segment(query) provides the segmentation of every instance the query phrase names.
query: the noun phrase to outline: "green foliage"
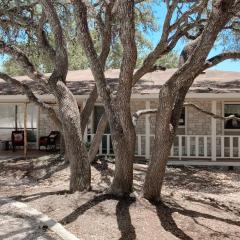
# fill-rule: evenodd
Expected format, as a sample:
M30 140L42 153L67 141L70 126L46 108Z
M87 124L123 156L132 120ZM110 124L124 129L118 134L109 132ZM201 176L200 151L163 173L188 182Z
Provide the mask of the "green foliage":
M80 45L77 41L70 41L67 46L69 55L69 70L74 70L85 69L89 68L89 64L84 52ZM32 46L28 46L27 51L30 59L42 72L47 73L52 72L53 68L51 61L43 54L37 49ZM118 69L120 66L122 54L122 48L120 43L116 41L116 43L112 45L112 48L108 59L106 69ZM146 40L143 36L139 34L137 44L138 42L138 57L137 61L136 68L140 67L147 53L151 48L151 43ZM16 76L25 75L24 71L15 60L10 58L3 63L3 71L8 74L12 76ZM178 55L173 52L164 56L157 61L157 65L158 64L165 66L168 68L176 68L178 65ZM25 48L25 46L22 47Z
M5 60L2 67L2 71L10 75L11 76L20 76L25 74L24 71L18 63L12 59L7 59L9 60Z
M174 52L172 52L168 54L163 56L163 57L159 59L156 63L157 64L164 66L167 68L177 68L178 66L179 60L179 56Z
M67 8L63 0L59 0L55 2L58 13L62 23L67 44L69 63L69 70L89 69L89 64L84 52L76 36L75 28L76 28L74 19L71 8ZM136 5L135 15L136 19L136 41L138 53L136 68L140 67L147 54L152 50L152 43L146 38L146 32L151 31L157 31L159 26L158 26L156 18L153 13L153 10L151 6L151 1L147 1ZM11 28L12 35L6 36L10 39L14 36L18 36L14 41L18 43L17 46L24 51L31 61L38 69L44 73L52 72L53 68L53 64L49 58L37 44L36 38L34 30L15 28L15 26L7 26L8 30ZM111 46L111 50L106 65L107 69L111 68L116 69L120 67L122 56L122 48L117 29L113 29L114 32ZM9 58L2 64L3 71L12 76L21 75L25 75L24 71L13 59ZM89 24L90 30L97 51L99 55L101 50L101 45L99 29L95 28L94 19ZM175 53L173 53L160 59L158 62L169 67L177 67L177 57ZM51 27L46 23L45 30L47 34L49 42L54 46L54 39L51 33ZM34 18L37 22L41 14L39 16L40 11L37 7Z

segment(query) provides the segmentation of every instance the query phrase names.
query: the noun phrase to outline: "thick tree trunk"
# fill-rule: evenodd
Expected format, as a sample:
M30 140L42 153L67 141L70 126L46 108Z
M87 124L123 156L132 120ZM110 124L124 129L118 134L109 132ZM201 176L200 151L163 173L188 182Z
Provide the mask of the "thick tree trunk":
M67 156L70 163L70 192L89 190L91 186L91 171L86 148L83 142L80 120L80 116L76 99L63 82L58 82L56 90L56 96L58 101L59 111L60 116L62 123L62 130L65 142L65 151Z
M112 140L115 156L115 173L113 181L111 187L111 191L113 194L121 196L128 195L132 192L133 184L133 164L135 148L135 144L136 138L135 129L133 125L131 117L130 108L121 106L121 110L117 111L119 116L114 115L117 122L110 124L111 132L112 136ZM121 127L124 126L124 129Z
M70 163L70 192L82 191L86 190L90 190L91 186L91 176L90 165L88 160L87 151L83 142L81 141L80 140L78 135L73 132L69 134L65 134L66 142L67 142L66 147L66 156L67 156Z
M171 97L171 91L166 90L166 97L160 98L161 99L156 118L157 118L156 122L160 123L156 127L155 133L156 135L153 154L151 159L145 180L143 192L144 197L150 200L155 201L160 201L161 191L165 174L166 167L170 152L176 133L185 97L193 81L194 77L191 78L189 78L189 83L185 86L180 89L176 98ZM159 93L164 95L164 89Z
M97 128L96 133L91 143L91 146L88 153L88 158L90 163L92 163L94 160L96 156L99 149L100 144L102 140L103 135L107 126L108 122L106 113L104 113L99 122Z
M135 145L135 141L136 140L132 139L132 143L129 143L129 141L126 141L126 137L122 133L120 134L115 135L117 136L113 136L113 144L115 156L115 173L113 181L111 187L111 193L118 196L123 196L128 195L132 192L133 184L133 165L134 153L134 149L133 145Z
M153 152L149 165L144 184L143 191L143 196L147 199L154 201L159 201L160 199L161 190L165 173L165 169L171 148L174 137L174 130L172 125L170 124L171 122L172 111L174 99L170 95L168 90L163 90L161 100L159 101L159 105L156 118L156 122L155 135L155 140Z

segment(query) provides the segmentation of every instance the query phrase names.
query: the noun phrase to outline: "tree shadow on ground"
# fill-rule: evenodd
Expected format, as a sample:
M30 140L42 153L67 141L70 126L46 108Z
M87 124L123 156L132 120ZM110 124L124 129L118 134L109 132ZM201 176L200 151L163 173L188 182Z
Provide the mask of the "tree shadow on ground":
M114 195L106 194L102 194L97 196L83 204L79 207L77 208L71 213L63 218L60 222L60 223L64 225L74 222L77 218L83 214L88 210L100 203L104 201L112 199L118 199L113 196Z
M164 180L164 184L168 189L174 188L182 189L191 191L194 190L204 193L216 193L214 194L222 193L226 194L236 191L236 187L230 183L236 181L235 178L239 173L235 172L229 172L225 169L221 169L217 167L168 167L166 173ZM225 174L229 181L223 181L223 179L218 178L216 174Z
M173 210L176 210L169 207L164 203L162 202L160 202L155 204L158 217L163 228L168 232L170 232L175 236L180 239L185 240L191 240L193 239L189 236L182 230L178 227L175 221L172 216L172 215L175 211Z
M238 181L239 177L239 170L228 171L224 168L216 167L200 167L194 166L196 167L182 166L167 166L166 173L164 179L164 187L170 189L175 189L192 191L196 191L204 193L214 193L216 194L221 193L226 194L231 193L236 191L236 187L233 183ZM147 169L146 167L142 167L138 165L139 166L134 166L134 179L138 182L142 182ZM222 174L225 176L224 179L218 178L218 174ZM141 188L141 185L137 185L137 189Z
M65 161L62 157L58 155L59 156L51 157L50 158L44 161L41 160L33 161L33 159L22 160L22 159L18 161L7 161L0 164L1 168L0 169L1 172L5 172L8 173L9 171L20 172L17 174L20 174L19 179L26 179L31 182L34 181L34 182L44 180L49 178L54 174L68 167L69 163ZM17 183L13 185L15 186L22 185L22 184L21 180L20 183ZM26 185L29 182L25 182Z
M82 205L76 209L71 213L63 218L60 222L61 224L66 225L71 223L75 221L78 217L82 215L88 210L92 208L102 202L108 200L117 200L118 202L116 206L116 215L117 219L118 227L121 233L121 240L132 240L136 239L136 235L134 226L132 225L130 213L129 211L130 205L136 201L136 199L127 197L123 198L118 198L112 195L108 194L104 194L97 196Z
M29 169L25 175L26 176L33 179L38 181L47 179L51 177L54 174L68 167L69 165L69 163L62 158L60 157L56 157L58 158L53 159L46 164L45 164L38 166L33 166ZM41 172L41 171L45 172L39 176L38 175L37 173Z
M240 206L235 204L231 203L228 205L224 203L226 202L221 202L216 200L216 199L210 197L206 197L199 199L201 198L195 198L191 196L185 196L184 198L189 201L198 203L213 207L217 209L226 211L227 212L231 212L235 214L240 216Z
M163 201L165 202L152 203L155 205L158 217L162 226L165 230L170 232L175 236L180 239L185 240L191 240L192 238L186 234L183 230L178 227L174 219L173 218L173 213L177 213L182 215L186 217L190 217L194 222L200 225L197 220L197 218L204 218L210 220L216 220L222 222L224 222L231 225L238 226L240 227L240 221L236 221L229 219L219 217L209 214L187 209L181 206L175 202L170 201L172 202ZM222 237L224 237L225 233L218 232L212 229L210 230L213 231L219 234L222 234Z
M121 233L121 237L120 240L132 240L136 239L136 235L134 226L132 225L130 213L129 209L131 204L135 202L137 200L133 198L130 198L120 199L116 207L116 211L118 227Z
M70 190L59 190L61 191L48 192L44 192L36 193L29 195L19 195L11 196L11 198L12 198L19 201L24 202L30 202L38 199L43 198L47 196L54 195L63 195L71 193L68 191Z

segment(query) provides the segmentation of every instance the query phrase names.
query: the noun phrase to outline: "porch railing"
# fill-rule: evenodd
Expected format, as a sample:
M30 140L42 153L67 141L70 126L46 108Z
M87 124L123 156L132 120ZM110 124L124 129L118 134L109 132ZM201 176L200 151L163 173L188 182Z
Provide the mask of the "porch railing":
M210 135L178 135L175 139L171 149L170 157L176 159L211 159L214 161L218 159L228 159L226 158L235 159L240 159L240 136L216 136L216 140ZM136 139L135 154L136 156L149 158L152 152L154 143L154 135L150 135L150 138L146 139L146 135L138 134ZM111 134L105 134L102 139L99 149L99 155L114 155L111 140ZM95 134L89 134L85 137L85 141L91 142Z

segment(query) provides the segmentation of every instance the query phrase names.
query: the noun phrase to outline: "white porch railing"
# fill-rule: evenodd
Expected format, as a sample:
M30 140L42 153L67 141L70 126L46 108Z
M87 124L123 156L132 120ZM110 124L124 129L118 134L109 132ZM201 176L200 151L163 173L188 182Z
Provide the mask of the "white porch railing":
M216 136L216 139L212 139L212 135L178 135L175 139L172 147L170 157L177 159L211 159L214 161L217 159L240 159L240 136ZM154 135L150 135L150 139L147 140L145 135L138 134L136 140L135 155L137 156L149 158L151 156L147 156L146 153L152 153L152 149L154 142ZM99 149L99 155L114 155L111 142L111 134L105 134L102 139ZM95 134L89 134L85 137L85 141L91 142Z

